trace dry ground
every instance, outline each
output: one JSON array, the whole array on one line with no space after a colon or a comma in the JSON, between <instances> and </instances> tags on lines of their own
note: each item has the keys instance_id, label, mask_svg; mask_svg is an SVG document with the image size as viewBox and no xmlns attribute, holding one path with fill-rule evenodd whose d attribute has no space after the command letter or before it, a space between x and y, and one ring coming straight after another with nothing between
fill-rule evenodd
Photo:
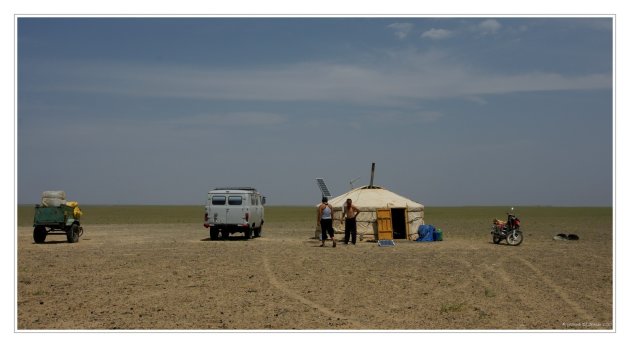
<instances>
[{"instance_id":1,"label":"dry ground","mask_svg":"<svg viewBox=\"0 0 630 347\"><path fill-rule=\"evenodd\" d=\"M33 244L31 227L18 227L17 289L17 329L326 329L389 329L612 329L612 226L608 224L581 230L579 241L552 241L551 229L526 232L524 243L517 247L492 244L486 230L450 234L445 222L445 241L430 243L399 241L395 247L378 247L375 243L359 242L356 246L318 247L319 242L313 239L313 221L298 223L268 223L261 238L246 241L235 236L230 241L209 241L207 231L199 224L85 224L85 233L78 244L67 244L64 236L49 236L44 244Z\"/></svg>"}]
</instances>

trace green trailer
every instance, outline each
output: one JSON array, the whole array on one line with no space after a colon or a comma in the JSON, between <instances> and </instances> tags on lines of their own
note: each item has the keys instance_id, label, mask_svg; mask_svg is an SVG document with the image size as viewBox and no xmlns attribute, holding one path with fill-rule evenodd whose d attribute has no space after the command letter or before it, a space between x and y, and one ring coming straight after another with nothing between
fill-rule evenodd
<instances>
[{"instance_id":1,"label":"green trailer","mask_svg":"<svg viewBox=\"0 0 630 347\"><path fill-rule=\"evenodd\" d=\"M76 218L73 207L62 204L58 206L44 206L36 205L35 210L33 227L34 226L33 236L35 243L43 243L48 235L66 235L68 243L74 243L79 241L79 237L84 233L79 218Z\"/></svg>"}]
</instances>

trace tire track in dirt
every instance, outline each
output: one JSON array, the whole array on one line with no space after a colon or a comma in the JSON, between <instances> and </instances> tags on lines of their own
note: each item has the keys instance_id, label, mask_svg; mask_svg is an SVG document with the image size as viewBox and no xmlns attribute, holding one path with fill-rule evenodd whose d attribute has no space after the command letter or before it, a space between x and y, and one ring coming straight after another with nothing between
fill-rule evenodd
<instances>
[{"instance_id":1,"label":"tire track in dirt","mask_svg":"<svg viewBox=\"0 0 630 347\"><path fill-rule=\"evenodd\" d=\"M466 277L457 277L457 284L454 285L450 288L453 290L463 290L472 286L473 280L473 279ZM472 265L469 261L467 261L460 259L456 260L469 270L469 273L472 273L473 266Z\"/></svg>"},{"instance_id":2,"label":"tire track in dirt","mask_svg":"<svg viewBox=\"0 0 630 347\"><path fill-rule=\"evenodd\" d=\"M469 270L469 274L471 274L478 283L487 288L488 288L492 287L491 283L488 281L478 269L478 267L475 267L470 261L462 259L458 259L458 261L462 264ZM487 270L491 269L487 264L483 264L483 265L486 269ZM473 279L472 279L468 282L468 286L472 284Z\"/></svg>"},{"instance_id":3,"label":"tire track in dirt","mask_svg":"<svg viewBox=\"0 0 630 347\"><path fill-rule=\"evenodd\" d=\"M276 278L271 270L267 257L262 256L265 271L270 283L276 288L288 296L330 317L335 318L350 324L352 328L361 329L362 325L360 322L337 313L321 305L310 300L290 289L284 284Z\"/></svg>"},{"instance_id":4,"label":"tire track in dirt","mask_svg":"<svg viewBox=\"0 0 630 347\"><path fill-rule=\"evenodd\" d=\"M511 298L519 304L524 309L519 309L523 312L531 311L532 307L522 300L520 298L520 293L509 286L513 281L512 279L506 271L500 267L484 263L480 265L487 272L495 274L498 279L508 285L507 292L507 296ZM459 261L467 267L470 271L469 273L483 286L488 289L493 288L493 284L489 281L479 269L479 266L475 267L471 262L459 258Z\"/></svg>"},{"instance_id":5,"label":"tire track in dirt","mask_svg":"<svg viewBox=\"0 0 630 347\"><path fill-rule=\"evenodd\" d=\"M594 321L594 317L592 316L575 301L571 300L569 296L564 289L547 276L536 266L527 260L519 256L514 257L530 269L550 288L554 291L557 296L585 321Z\"/></svg>"},{"instance_id":6,"label":"tire track in dirt","mask_svg":"<svg viewBox=\"0 0 630 347\"><path fill-rule=\"evenodd\" d=\"M469 273L480 283L485 287L489 288L493 286L485 277L479 269L479 267L475 267L472 262L462 259L458 259L459 262L469 269ZM489 266L489 265L484 263L479 266L483 266L486 271L495 273L505 282L510 282L510 279L505 272L497 271L497 268Z\"/></svg>"},{"instance_id":7,"label":"tire track in dirt","mask_svg":"<svg viewBox=\"0 0 630 347\"><path fill-rule=\"evenodd\" d=\"M603 299L587 294L574 290L568 290L575 295L580 295L587 299L592 301L600 305L605 306L610 306L612 303Z\"/></svg>"},{"instance_id":8,"label":"tire track in dirt","mask_svg":"<svg viewBox=\"0 0 630 347\"><path fill-rule=\"evenodd\" d=\"M501 266L492 266L487 264L483 264L486 270L494 273L508 286L509 296L513 300L519 303L524 309L520 311L529 312L533 310L532 306L527 304L527 302L521 298L523 294L518 290L509 285L513 285L514 281L507 271Z\"/></svg>"}]
</instances>

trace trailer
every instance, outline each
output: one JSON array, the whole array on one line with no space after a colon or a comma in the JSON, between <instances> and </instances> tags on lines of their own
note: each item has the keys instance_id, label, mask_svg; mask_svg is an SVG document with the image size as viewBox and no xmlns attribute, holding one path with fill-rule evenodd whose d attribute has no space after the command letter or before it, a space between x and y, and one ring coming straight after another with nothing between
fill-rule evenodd
<instances>
[{"instance_id":1,"label":"trailer","mask_svg":"<svg viewBox=\"0 0 630 347\"><path fill-rule=\"evenodd\" d=\"M35 243L43 243L48 235L66 235L68 243L74 243L78 242L83 233L83 229L80 223L80 215L75 214L75 207L69 206L65 204L61 204L58 206L46 206L36 205L35 210L33 226L34 227L33 238Z\"/></svg>"}]
</instances>

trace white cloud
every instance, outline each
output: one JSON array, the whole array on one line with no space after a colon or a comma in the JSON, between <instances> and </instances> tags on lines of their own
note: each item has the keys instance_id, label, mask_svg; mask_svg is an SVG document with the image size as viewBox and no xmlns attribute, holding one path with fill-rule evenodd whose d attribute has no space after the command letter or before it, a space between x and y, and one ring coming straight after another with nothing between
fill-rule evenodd
<instances>
[{"instance_id":1,"label":"white cloud","mask_svg":"<svg viewBox=\"0 0 630 347\"><path fill-rule=\"evenodd\" d=\"M610 73L567 76L559 74L528 71L501 74L486 70L481 70L449 60L448 56L436 51L421 53L411 50L389 52L374 60L379 63L367 64L339 64L324 62L310 62L273 66L251 67L235 69L173 66L70 64L64 67L56 65L55 69L46 69L47 77L41 79L55 82L28 87L32 90L115 94L133 97L166 98L201 100L282 102L287 101L310 101L337 102L388 107L397 106L408 106L416 100L446 98L482 97L486 95L530 91L609 89L612 82ZM233 119L228 122L250 122L263 121L269 123L282 121L282 116L256 113L232 114Z\"/></svg>"},{"instance_id":2,"label":"white cloud","mask_svg":"<svg viewBox=\"0 0 630 347\"><path fill-rule=\"evenodd\" d=\"M487 100L484 99L480 97L474 96L471 96L463 98L478 105L485 105L488 103Z\"/></svg>"},{"instance_id":3,"label":"white cloud","mask_svg":"<svg viewBox=\"0 0 630 347\"><path fill-rule=\"evenodd\" d=\"M238 112L216 113L200 114L192 116L182 116L163 122L166 124L174 124L178 125L185 124L197 126L235 126L239 127L254 126L260 126L275 125L283 123L287 121L286 116L274 113L250 111L251 112Z\"/></svg>"},{"instance_id":4,"label":"white cloud","mask_svg":"<svg viewBox=\"0 0 630 347\"><path fill-rule=\"evenodd\" d=\"M412 30L414 26L412 23L394 23L387 26L387 27L393 30L394 30L394 34L400 39L402 40L406 38Z\"/></svg>"},{"instance_id":5,"label":"white cloud","mask_svg":"<svg viewBox=\"0 0 630 347\"><path fill-rule=\"evenodd\" d=\"M400 110L393 110L364 115L363 115L362 119L368 119L373 123L388 125L410 125L422 123L434 122L443 117L442 113L437 111L419 110L411 110L402 109Z\"/></svg>"},{"instance_id":6,"label":"white cloud","mask_svg":"<svg viewBox=\"0 0 630 347\"><path fill-rule=\"evenodd\" d=\"M453 33L452 31L444 29L437 29L431 28L430 30L423 32L421 36L422 38L426 38L436 40L446 39L447 38L452 37Z\"/></svg>"},{"instance_id":7,"label":"white cloud","mask_svg":"<svg viewBox=\"0 0 630 347\"><path fill-rule=\"evenodd\" d=\"M502 26L497 20L493 19L488 19L480 23L477 27L478 31L485 35L490 34L495 34L500 30Z\"/></svg>"}]
</instances>

